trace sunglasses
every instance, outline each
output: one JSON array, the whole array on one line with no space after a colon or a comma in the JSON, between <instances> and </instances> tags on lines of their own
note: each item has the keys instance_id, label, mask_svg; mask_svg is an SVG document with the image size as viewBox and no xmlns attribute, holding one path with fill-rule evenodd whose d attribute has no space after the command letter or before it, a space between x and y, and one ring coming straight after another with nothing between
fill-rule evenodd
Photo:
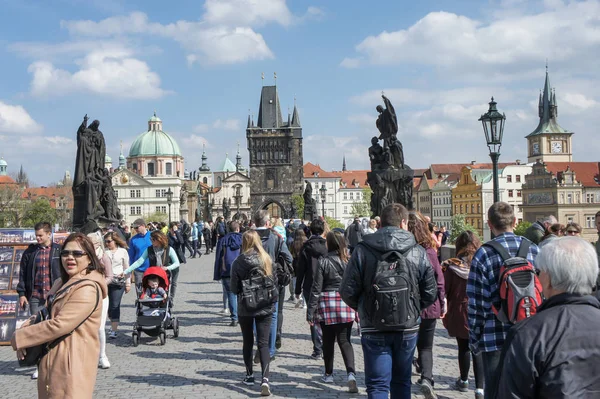
<instances>
[{"instance_id":1,"label":"sunglasses","mask_svg":"<svg viewBox=\"0 0 600 399\"><path fill-rule=\"evenodd\" d=\"M60 253L61 257L68 257L71 255L75 258L80 258L87 255L84 251L76 250L72 251L66 250L62 250Z\"/></svg>"},{"instance_id":2,"label":"sunglasses","mask_svg":"<svg viewBox=\"0 0 600 399\"><path fill-rule=\"evenodd\" d=\"M109 243L114 242L114 240L105 240L104 242L108 244Z\"/></svg>"}]
</instances>

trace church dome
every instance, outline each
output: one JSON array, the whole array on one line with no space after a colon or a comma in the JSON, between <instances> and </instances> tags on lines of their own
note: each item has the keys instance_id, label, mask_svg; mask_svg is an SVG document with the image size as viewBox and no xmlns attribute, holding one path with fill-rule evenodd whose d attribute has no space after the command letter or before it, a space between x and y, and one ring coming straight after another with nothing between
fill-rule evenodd
<instances>
[{"instance_id":1,"label":"church dome","mask_svg":"<svg viewBox=\"0 0 600 399\"><path fill-rule=\"evenodd\" d=\"M105 164L110 164L112 163L112 159L107 153L105 156Z\"/></svg>"},{"instance_id":2,"label":"church dome","mask_svg":"<svg viewBox=\"0 0 600 399\"><path fill-rule=\"evenodd\" d=\"M168 134L162 130L162 121L155 114L148 120L148 131L139 135L130 147L129 157L146 156L181 156L181 151L176 141Z\"/></svg>"},{"instance_id":3,"label":"church dome","mask_svg":"<svg viewBox=\"0 0 600 399\"><path fill-rule=\"evenodd\" d=\"M0 166L8 166L7 162L2 158L0 158Z\"/></svg>"}]
</instances>

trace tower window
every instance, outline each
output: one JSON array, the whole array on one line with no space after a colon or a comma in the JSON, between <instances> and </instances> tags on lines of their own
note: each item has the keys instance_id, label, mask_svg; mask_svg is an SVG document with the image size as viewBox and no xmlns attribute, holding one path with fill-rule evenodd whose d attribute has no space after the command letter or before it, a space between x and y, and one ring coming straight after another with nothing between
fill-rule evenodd
<instances>
[{"instance_id":1,"label":"tower window","mask_svg":"<svg viewBox=\"0 0 600 399\"><path fill-rule=\"evenodd\" d=\"M207 177L203 177L203 182L204 184L208 184L208 180Z\"/></svg>"},{"instance_id":2,"label":"tower window","mask_svg":"<svg viewBox=\"0 0 600 399\"><path fill-rule=\"evenodd\" d=\"M165 165L166 174L167 176L171 176L172 174L172 163L168 162Z\"/></svg>"},{"instance_id":3,"label":"tower window","mask_svg":"<svg viewBox=\"0 0 600 399\"><path fill-rule=\"evenodd\" d=\"M151 177L155 176L155 167L154 163L148 163L148 176L152 176Z\"/></svg>"}]
</instances>

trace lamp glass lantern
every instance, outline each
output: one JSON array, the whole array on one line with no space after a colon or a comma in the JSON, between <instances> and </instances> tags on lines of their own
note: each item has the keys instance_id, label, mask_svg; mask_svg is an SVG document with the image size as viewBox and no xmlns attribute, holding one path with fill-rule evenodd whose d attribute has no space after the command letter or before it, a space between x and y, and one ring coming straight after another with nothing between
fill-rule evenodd
<instances>
[{"instance_id":1,"label":"lamp glass lantern","mask_svg":"<svg viewBox=\"0 0 600 399\"><path fill-rule=\"evenodd\" d=\"M168 218L169 216L169 224L171 221L171 207L173 196L173 192L170 187L166 193L167 202L169 213Z\"/></svg>"},{"instance_id":2,"label":"lamp glass lantern","mask_svg":"<svg viewBox=\"0 0 600 399\"><path fill-rule=\"evenodd\" d=\"M501 114L497 109L497 104L492 96L489 106L488 112L482 115L479 119L482 123L487 145L491 153L499 153L502 142L504 128L506 117L504 113Z\"/></svg>"}]
</instances>

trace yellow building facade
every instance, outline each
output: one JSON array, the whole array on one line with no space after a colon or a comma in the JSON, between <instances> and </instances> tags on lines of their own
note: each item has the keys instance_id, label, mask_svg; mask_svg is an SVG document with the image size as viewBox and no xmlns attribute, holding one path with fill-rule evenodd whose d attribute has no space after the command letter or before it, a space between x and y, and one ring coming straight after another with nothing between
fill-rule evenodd
<instances>
[{"instance_id":1,"label":"yellow building facade","mask_svg":"<svg viewBox=\"0 0 600 399\"><path fill-rule=\"evenodd\" d=\"M482 209L483 203L482 184L492 177L492 172L487 169L475 169L470 166L464 166L461 170L460 180L454 189L452 189L452 197L453 215L457 215L461 214L465 216L465 222L476 228L480 237L483 237L483 214Z\"/></svg>"}]
</instances>

